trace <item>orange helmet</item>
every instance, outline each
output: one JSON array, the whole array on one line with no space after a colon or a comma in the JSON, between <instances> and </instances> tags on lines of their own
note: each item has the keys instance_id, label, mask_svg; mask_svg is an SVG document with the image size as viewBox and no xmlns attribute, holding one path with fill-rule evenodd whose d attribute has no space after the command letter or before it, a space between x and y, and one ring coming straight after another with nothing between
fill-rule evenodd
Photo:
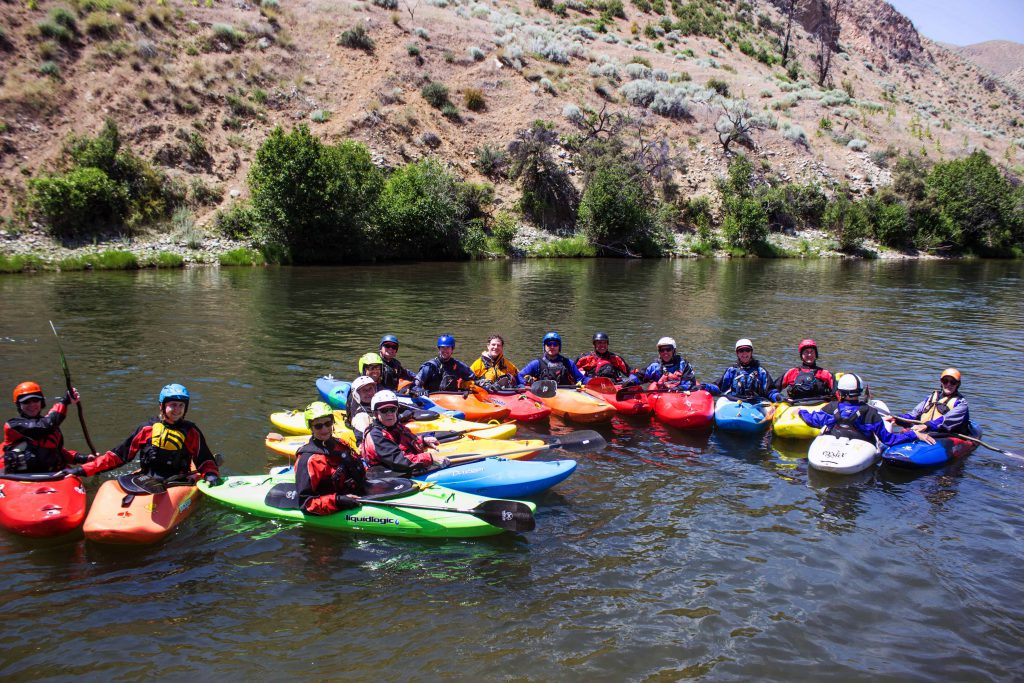
<instances>
[{"instance_id":1,"label":"orange helmet","mask_svg":"<svg viewBox=\"0 0 1024 683\"><path fill-rule=\"evenodd\" d=\"M28 381L18 384L13 391L13 400L15 404L20 404L22 401L33 398L37 398L45 402L45 397L41 388L37 383Z\"/></svg>"},{"instance_id":2,"label":"orange helmet","mask_svg":"<svg viewBox=\"0 0 1024 683\"><path fill-rule=\"evenodd\" d=\"M959 383L961 382L961 375L960 371L955 368L947 368L942 372L940 376L940 380L946 377L951 377Z\"/></svg>"}]
</instances>

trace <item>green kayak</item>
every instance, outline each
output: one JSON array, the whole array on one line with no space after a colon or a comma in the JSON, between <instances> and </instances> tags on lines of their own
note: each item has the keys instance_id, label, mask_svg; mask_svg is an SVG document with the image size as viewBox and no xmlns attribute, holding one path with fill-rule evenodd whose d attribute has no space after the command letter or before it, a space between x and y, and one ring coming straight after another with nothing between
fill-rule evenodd
<instances>
[{"instance_id":1,"label":"green kayak","mask_svg":"<svg viewBox=\"0 0 1024 683\"><path fill-rule=\"evenodd\" d=\"M379 535L452 538L497 535L505 530L530 531L534 526L533 513L537 507L534 503L487 498L436 486L423 490L414 490L397 497L383 496L365 501L361 507L323 516L305 514L295 506L294 477L290 474L225 477L220 485L212 487L202 481L198 485L208 497L227 506L262 517L294 521L321 528Z\"/></svg>"}]
</instances>

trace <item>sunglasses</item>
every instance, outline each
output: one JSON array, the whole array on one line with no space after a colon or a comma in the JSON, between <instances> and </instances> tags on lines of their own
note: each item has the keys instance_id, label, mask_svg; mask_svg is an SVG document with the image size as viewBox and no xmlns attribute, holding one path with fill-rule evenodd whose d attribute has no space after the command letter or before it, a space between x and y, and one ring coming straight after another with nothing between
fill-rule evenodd
<instances>
[{"instance_id":1,"label":"sunglasses","mask_svg":"<svg viewBox=\"0 0 1024 683\"><path fill-rule=\"evenodd\" d=\"M560 342L551 340L553 341L550 341L544 342L545 347L546 346L561 346Z\"/></svg>"},{"instance_id":2,"label":"sunglasses","mask_svg":"<svg viewBox=\"0 0 1024 683\"><path fill-rule=\"evenodd\" d=\"M959 381L952 378L942 378L940 381L942 385L955 386L959 384Z\"/></svg>"},{"instance_id":3,"label":"sunglasses","mask_svg":"<svg viewBox=\"0 0 1024 683\"><path fill-rule=\"evenodd\" d=\"M311 429L315 430L319 430L332 427L334 423L333 419L328 421L316 422L311 424Z\"/></svg>"},{"instance_id":4,"label":"sunglasses","mask_svg":"<svg viewBox=\"0 0 1024 683\"><path fill-rule=\"evenodd\" d=\"M673 347L658 347L658 351L659 353L672 352L675 350Z\"/></svg>"},{"instance_id":5,"label":"sunglasses","mask_svg":"<svg viewBox=\"0 0 1024 683\"><path fill-rule=\"evenodd\" d=\"M736 350L736 353L752 353L752 349L750 348L740 348Z\"/></svg>"},{"instance_id":6,"label":"sunglasses","mask_svg":"<svg viewBox=\"0 0 1024 683\"><path fill-rule=\"evenodd\" d=\"M394 344L383 344L382 347L388 349L392 350L396 350L399 348L398 345Z\"/></svg>"},{"instance_id":7,"label":"sunglasses","mask_svg":"<svg viewBox=\"0 0 1024 683\"><path fill-rule=\"evenodd\" d=\"M398 406L392 406L390 407L383 407L377 409L380 414L394 414L398 412Z\"/></svg>"}]
</instances>

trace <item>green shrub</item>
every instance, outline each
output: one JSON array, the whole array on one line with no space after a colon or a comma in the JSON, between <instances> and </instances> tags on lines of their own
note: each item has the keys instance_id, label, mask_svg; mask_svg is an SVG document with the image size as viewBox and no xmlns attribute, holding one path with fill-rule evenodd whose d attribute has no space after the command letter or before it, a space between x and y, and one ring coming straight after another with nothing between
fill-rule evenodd
<instances>
[{"instance_id":1,"label":"green shrub","mask_svg":"<svg viewBox=\"0 0 1024 683\"><path fill-rule=\"evenodd\" d=\"M432 82L423 86L421 93L422 97L432 106L438 109L442 109L445 105L450 104L449 99L449 93L447 87L441 83L436 82Z\"/></svg>"},{"instance_id":2,"label":"green shrub","mask_svg":"<svg viewBox=\"0 0 1024 683\"><path fill-rule=\"evenodd\" d=\"M229 24L219 23L215 23L212 27L213 36L217 39L225 42L231 47L240 47L244 45L246 40L244 32L239 31Z\"/></svg>"},{"instance_id":3,"label":"green shrub","mask_svg":"<svg viewBox=\"0 0 1024 683\"><path fill-rule=\"evenodd\" d=\"M491 227L491 233L497 245L502 253L511 254L513 250L513 242L518 233L518 222L516 218L512 213L505 211L500 211L495 217Z\"/></svg>"},{"instance_id":4,"label":"green shrub","mask_svg":"<svg viewBox=\"0 0 1024 683\"><path fill-rule=\"evenodd\" d=\"M259 235L261 226L258 214L249 202L237 202L225 210L217 211L213 220L213 226L216 232L232 239L250 239Z\"/></svg>"},{"instance_id":5,"label":"green shrub","mask_svg":"<svg viewBox=\"0 0 1024 683\"><path fill-rule=\"evenodd\" d=\"M823 215L823 228L837 238L840 251L847 253L856 253L862 248L862 242L870 234L870 225L867 213L863 204L849 199L841 190L829 203Z\"/></svg>"},{"instance_id":6,"label":"green shrub","mask_svg":"<svg viewBox=\"0 0 1024 683\"><path fill-rule=\"evenodd\" d=\"M312 135L306 125L301 125L288 134L279 127L272 132L257 151L248 176L252 203L260 222L265 227L262 242L280 244L296 263L325 263L351 260L360 257L366 225L382 185L381 174L373 164L367 149L360 143L345 141L337 145L325 145Z\"/></svg>"},{"instance_id":7,"label":"green shrub","mask_svg":"<svg viewBox=\"0 0 1024 683\"><path fill-rule=\"evenodd\" d=\"M506 153L501 149L485 143L473 149L475 157L473 164L482 174L490 178L504 177L508 161Z\"/></svg>"},{"instance_id":8,"label":"green shrub","mask_svg":"<svg viewBox=\"0 0 1024 683\"><path fill-rule=\"evenodd\" d=\"M94 11L87 15L84 21L85 32L92 37L102 39L110 39L116 36L122 30L124 23L120 17L101 11Z\"/></svg>"},{"instance_id":9,"label":"green shrub","mask_svg":"<svg viewBox=\"0 0 1024 683\"><path fill-rule=\"evenodd\" d=\"M729 97L729 84L720 79L712 78L706 82L706 87L714 91L718 94L724 97Z\"/></svg>"},{"instance_id":10,"label":"green shrub","mask_svg":"<svg viewBox=\"0 0 1024 683\"><path fill-rule=\"evenodd\" d=\"M520 209L543 227L556 230L575 226L579 198L576 190L564 169L555 161L551 151L552 147L559 143L559 135L548 122L535 121L531 128L518 131L508 148L509 166L509 178L518 181L521 188Z\"/></svg>"},{"instance_id":11,"label":"green shrub","mask_svg":"<svg viewBox=\"0 0 1024 683\"><path fill-rule=\"evenodd\" d=\"M60 78L61 73L59 65L52 61L44 61L39 67L39 74L47 76L56 79Z\"/></svg>"},{"instance_id":12,"label":"green shrub","mask_svg":"<svg viewBox=\"0 0 1024 683\"><path fill-rule=\"evenodd\" d=\"M478 112L483 111L486 107L486 100L482 90L478 88L467 88L464 92L463 96L465 107L471 111Z\"/></svg>"},{"instance_id":13,"label":"green shrub","mask_svg":"<svg viewBox=\"0 0 1024 683\"><path fill-rule=\"evenodd\" d=\"M262 253L256 250L245 247L240 247L224 253L218 257L221 266L249 266L264 265L266 260Z\"/></svg>"},{"instance_id":14,"label":"green shrub","mask_svg":"<svg viewBox=\"0 0 1024 683\"><path fill-rule=\"evenodd\" d=\"M596 5L602 9L601 16L605 21L609 21L613 18L618 18L625 19L626 17L623 2L620 0L604 0L603 4L600 2Z\"/></svg>"},{"instance_id":15,"label":"green shrub","mask_svg":"<svg viewBox=\"0 0 1024 683\"><path fill-rule=\"evenodd\" d=\"M931 170L925 182L927 196L935 203L938 213L942 239L951 246L986 252L1000 252L1021 238L1019 209L1015 212L1012 202L1013 188L984 151L976 151L966 158L937 163Z\"/></svg>"},{"instance_id":16,"label":"green shrub","mask_svg":"<svg viewBox=\"0 0 1024 683\"><path fill-rule=\"evenodd\" d=\"M536 243L529 248L529 255L540 258L576 258L596 256L597 251L585 235L577 235L572 237L555 239L548 242Z\"/></svg>"},{"instance_id":17,"label":"green shrub","mask_svg":"<svg viewBox=\"0 0 1024 683\"><path fill-rule=\"evenodd\" d=\"M368 52L372 52L375 48L375 43L362 25L357 25L351 29L344 31L340 36L337 41L339 45Z\"/></svg>"},{"instance_id":18,"label":"green shrub","mask_svg":"<svg viewBox=\"0 0 1024 683\"><path fill-rule=\"evenodd\" d=\"M146 259L139 265L143 267L166 268L180 268L184 266L184 259L181 255L170 252L162 251Z\"/></svg>"},{"instance_id":19,"label":"green shrub","mask_svg":"<svg viewBox=\"0 0 1024 683\"><path fill-rule=\"evenodd\" d=\"M599 253L614 255L638 252L645 255L658 255L660 251L655 238L655 221L648 193L640 180L641 170L623 163L610 163L598 167L591 177L581 197L578 212L578 224Z\"/></svg>"},{"instance_id":20,"label":"green shrub","mask_svg":"<svg viewBox=\"0 0 1024 683\"><path fill-rule=\"evenodd\" d=\"M879 197L870 202L868 208L875 238L883 245L899 249L914 247L916 232L907 207L894 196L890 190L881 192Z\"/></svg>"},{"instance_id":21,"label":"green shrub","mask_svg":"<svg viewBox=\"0 0 1024 683\"><path fill-rule=\"evenodd\" d=\"M460 199L460 184L437 160L427 158L399 169L388 177L380 194L379 217L373 241L378 247L377 256L401 259L432 258L453 258L463 256L461 242L465 228L467 209Z\"/></svg>"},{"instance_id":22,"label":"green shrub","mask_svg":"<svg viewBox=\"0 0 1024 683\"><path fill-rule=\"evenodd\" d=\"M768 214L762 201L758 197L737 195L726 198L723 202L723 222L722 227L726 240L730 246L748 252L755 252L763 247L766 242L769 229Z\"/></svg>"},{"instance_id":23,"label":"green shrub","mask_svg":"<svg viewBox=\"0 0 1024 683\"><path fill-rule=\"evenodd\" d=\"M30 180L28 205L30 212L41 217L49 226L51 233L59 237L69 237L92 232L122 223L127 213L129 201L126 188L109 177L102 169L94 167L79 167L65 174L43 175Z\"/></svg>"},{"instance_id":24,"label":"green shrub","mask_svg":"<svg viewBox=\"0 0 1024 683\"><path fill-rule=\"evenodd\" d=\"M455 105L449 102L441 107L441 114L447 118L455 122L461 122L461 115Z\"/></svg>"},{"instance_id":25,"label":"green shrub","mask_svg":"<svg viewBox=\"0 0 1024 683\"><path fill-rule=\"evenodd\" d=\"M0 254L0 273L18 273L27 271L42 270L46 265L39 256L31 255L26 255L18 254L12 255Z\"/></svg>"},{"instance_id":26,"label":"green shrub","mask_svg":"<svg viewBox=\"0 0 1024 683\"><path fill-rule=\"evenodd\" d=\"M108 250L99 253L73 256L58 261L58 268L63 271L82 270L133 270L139 268L139 263L137 258L133 253L119 250Z\"/></svg>"}]
</instances>

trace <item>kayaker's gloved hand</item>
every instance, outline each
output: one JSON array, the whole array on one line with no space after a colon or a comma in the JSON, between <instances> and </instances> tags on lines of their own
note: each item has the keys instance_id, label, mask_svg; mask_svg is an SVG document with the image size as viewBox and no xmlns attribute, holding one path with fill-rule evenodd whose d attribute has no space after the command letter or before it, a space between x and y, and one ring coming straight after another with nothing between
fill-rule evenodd
<instances>
[{"instance_id":1,"label":"kayaker's gloved hand","mask_svg":"<svg viewBox=\"0 0 1024 683\"><path fill-rule=\"evenodd\" d=\"M440 458L435 458L434 462L438 467L442 469L447 468L451 466L451 460L447 457L442 457Z\"/></svg>"},{"instance_id":2,"label":"kayaker's gloved hand","mask_svg":"<svg viewBox=\"0 0 1024 683\"><path fill-rule=\"evenodd\" d=\"M628 377L622 382L621 387L626 388L634 386L639 386L641 382L637 379L632 377Z\"/></svg>"},{"instance_id":3,"label":"kayaker's gloved hand","mask_svg":"<svg viewBox=\"0 0 1024 683\"><path fill-rule=\"evenodd\" d=\"M85 477L86 475L85 470L80 466L74 466L72 467L64 468L61 472L65 477L70 476Z\"/></svg>"},{"instance_id":4,"label":"kayaker's gloved hand","mask_svg":"<svg viewBox=\"0 0 1024 683\"><path fill-rule=\"evenodd\" d=\"M337 493L335 496L335 503L339 510L354 509L360 507L361 503L345 494Z\"/></svg>"},{"instance_id":5,"label":"kayaker's gloved hand","mask_svg":"<svg viewBox=\"0 0 1024 683\"><path fill-rule=\"evenodd\" d=\"M209 472L204 475L203 480L210 486L219 486L222 482L218 474L211 472Z\"/></svg>"},{"instance_id":6,"label":"kayaker's gloved hand","mask_svg":"<svg viewBox=\"0 0 1024 683\"><path fill-rule=\"evenodd\" d=\"M74 456L74 462L77 464L82 464L93 461L98 456L95 454L89 454L79 453Z\"/></svg>"}]
</instances>

